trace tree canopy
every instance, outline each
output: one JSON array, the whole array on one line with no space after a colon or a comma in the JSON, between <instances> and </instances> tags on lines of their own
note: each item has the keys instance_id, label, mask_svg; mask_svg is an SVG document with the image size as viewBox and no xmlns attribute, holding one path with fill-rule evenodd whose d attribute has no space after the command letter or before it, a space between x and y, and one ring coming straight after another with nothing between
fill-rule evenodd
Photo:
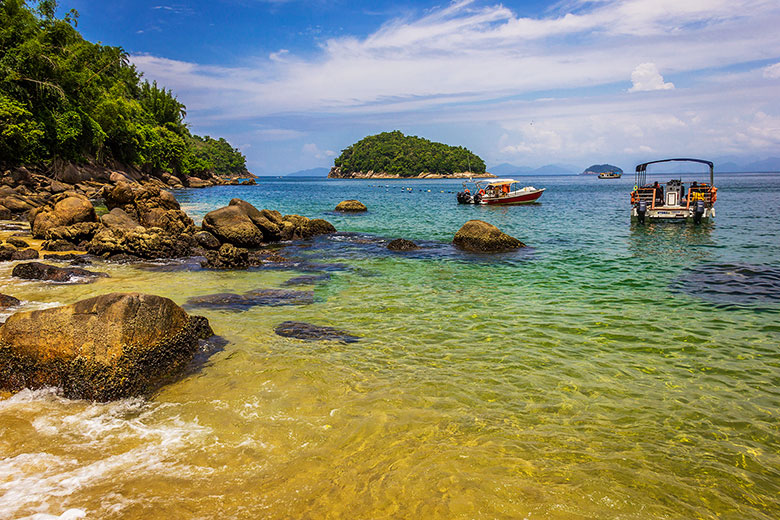
<instances>
[{"instance_id":1,"label":"tree canopy","mask_svg":"<svg viewBox=\"0 0 780 520\"><path fill-rule=\"evenodd\" d=\"M486 166L482 159L462 146L451 146L414 136L406 136L399 131L392 131L366 137L343 150L340 156L335 159L335 166L340 168L345 173L374 171L395 174L405 177L416 176L423 172L446 175L467 171L484 174Z\"/></svg>"},{"instance_id":2,"label":"tree canopy","mask_svg":"<svg viewBox=\"0 0 780 520\"><path fill-rule=\"evenodd\" d=\"M166 172L196 175L207 171L224 175L246 173L245 157L223 139L204 138L191 134L185 121L186 108L171 91L143 79L123 49L89 42L83 39L77 28L78 13L73 9L61 19L55 18L57 0L42 0L33 8L24 0L1 0L0 5L0 164L40 163L56 158L73 162L114 160L139 167L148 172Z\"/></svg>"}]
</instances>

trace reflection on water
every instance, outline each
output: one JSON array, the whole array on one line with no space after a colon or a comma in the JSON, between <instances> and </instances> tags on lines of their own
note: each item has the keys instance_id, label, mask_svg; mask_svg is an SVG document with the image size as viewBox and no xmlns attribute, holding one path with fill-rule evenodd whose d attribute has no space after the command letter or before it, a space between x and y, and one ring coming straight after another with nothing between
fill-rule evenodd
<instances>
[{"instance_id":1,"label":"reflection on water","mask_svg":"<svg viewBox=\"0 0 780 520\"><path fill-rule=\"evenodd\" d=\"M687 293L714 303L724 305L744 304L751 305L771 304L780 302L780 267L770 265L705 263L684 270L681 276L671 284L671 290Z\"/></svg>"},{"instance_id":2,"label":"reflection on water","mask_svg":"<svg viewBox=\"0 0 780 520\"><path fill-rule=\"evenodd\" d=\"M675 222L651 222L643 224L632 222L630 228L629 249L635 257L646 258L655 257L661 260L672 258L700 261L704 261L712 255L711 248L715 247L715 242L712 236L715 229L716 224L712 222L695 225L691 223Z\"/></svg>"}]
</instances>

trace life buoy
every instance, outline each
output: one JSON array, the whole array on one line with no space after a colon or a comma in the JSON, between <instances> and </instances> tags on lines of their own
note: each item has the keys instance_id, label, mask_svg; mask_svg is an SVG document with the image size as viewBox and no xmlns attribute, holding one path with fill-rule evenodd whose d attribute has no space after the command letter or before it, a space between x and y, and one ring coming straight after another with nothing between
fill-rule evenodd
<instances>
[{"instance_id":1,"label":"life buoy","mask_svg":"<svg viewBox=\"0 0 780 520\"><path fill-rule=\"evenodd\" d=\"M470 190L469 189L465 189L465 193L469 194L470 192Z\"/></svg>"},{"instance_id":2,"label":"life buoy","mask_svg":"<svg viewBox=\"0 0 780 520\"><path fill-rule=\"evenodd\" d=\"M716 202L717 198L717 188L713 186L711 189L711 201L712 203Z\"/></svg>"},{"instance_id":3,"label":"life buoy","mask_svg":"<svg viewBox=\"0 0 780 520\"><path fill-rule=\"evenodd\" d=\"M485 190L484 189L480 189L478 193L480 194L478 195L483 195L485 194Z\"/></svg>"},{"instance_id":4,"label":"life buoy","mask_svg":"<svg viewBox=\"0 0 780 520\"><path fill-rule=\"evenodd\" d=\"M636 192L631 192L631 202L633 205L636 201Z\"/></svg>"}]
</instances>

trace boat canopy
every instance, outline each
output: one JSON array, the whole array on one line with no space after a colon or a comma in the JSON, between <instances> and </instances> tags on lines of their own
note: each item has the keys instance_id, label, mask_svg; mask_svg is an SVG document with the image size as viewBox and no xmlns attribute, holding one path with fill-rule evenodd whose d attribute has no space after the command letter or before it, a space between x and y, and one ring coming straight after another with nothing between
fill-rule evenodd
<instances>
[{"instance_id":1,"label":"boat canopy","mask_svg":"<svg viewBox=\"0 0 780 520\"><path fill-rule=\"evenodd\" d=\"M667 159L652 161L640 164L636 166L636 182L638 186L645 185L647 166L653 164L667 162L683 161L700 163L709 166L710 181L710 185L714 185L714 167L713 162L710 161L692 158L673 158L671 159Z\"/></svg>"},{"instance_id":2,"label":"boat canopy","mask_svg":"<svg viewBox=\"0 0 780 520\"><path fill-rule=\"evenodd\" d=\"M498 186L502 185L515 183L519 181L512 179L493 179L489 181L486 182L487 186Z\"/></svg>"}]
</instances>

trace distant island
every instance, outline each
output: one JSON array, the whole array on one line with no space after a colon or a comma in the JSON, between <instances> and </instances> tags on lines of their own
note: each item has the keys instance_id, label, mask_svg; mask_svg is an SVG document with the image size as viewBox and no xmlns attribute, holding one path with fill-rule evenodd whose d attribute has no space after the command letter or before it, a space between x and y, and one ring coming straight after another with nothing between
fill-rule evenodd
<instances>
[{"instance_id":1,"label":"distant island","mask_svg":"<svg viewBox=\"0 0 780 520\"><path fill-rule=\"evenodd\" d=\"M329 178L446 178L494 177L486 171L484 161L478 156L461 146L451 146L415 136L405 136L401 131L392 131L366 137L343 150L340 156L335 159L334 166L328 174Z\"/></svg>"},{"instance_id":2,"label":"distant island","mask_svg":"<svg viewBox=\"0 0 780 520\"><path fill-rule=\"evenodd\" d=\"M608 164L597 164L589 167L585 169L582 173L582 175L588 175L605 173L610 172L614 172L622 174L623 170L616 166Z\"/></svg>"},{"instance_id":3,"label":"distant island","mask_svg":"<svg viewBox=\"0 0 780 520\"><path fill-rule=\"evenodd\" d=\"M285 174L284 177L326 177L330 171L329 168L323 167L317 167L313 168L302 170Z\"/></svg>"}]
</instances>

